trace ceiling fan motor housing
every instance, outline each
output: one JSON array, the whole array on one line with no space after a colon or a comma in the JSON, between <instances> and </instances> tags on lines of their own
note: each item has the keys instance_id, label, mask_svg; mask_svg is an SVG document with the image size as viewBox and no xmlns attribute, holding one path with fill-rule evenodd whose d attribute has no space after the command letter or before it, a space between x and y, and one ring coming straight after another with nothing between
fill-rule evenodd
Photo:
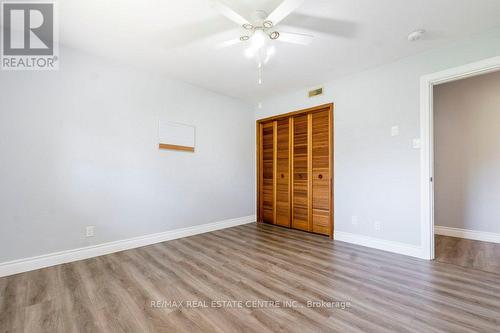
<instances>
[{"instance_id":1,"label":"ceiling fan motor housing","mask_svg":"<svg viewBox=\"0 0 500 333\"><path fill-rule=\"evenodd\" d=\"M257 10L252 14L251 18L253 23L258 26L261 26L268 16L268 14L263 10Z\"/></svg>"}]
</instances>

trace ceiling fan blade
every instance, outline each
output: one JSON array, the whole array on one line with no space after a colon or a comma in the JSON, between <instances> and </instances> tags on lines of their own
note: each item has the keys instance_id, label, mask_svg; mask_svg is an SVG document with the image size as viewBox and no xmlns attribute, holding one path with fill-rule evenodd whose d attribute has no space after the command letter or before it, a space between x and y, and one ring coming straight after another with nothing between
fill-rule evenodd
<instances>
[{"instance_id":1,"label":"ceiling fan blade","mask_svg":"<svg viewBox=\"0 0 500 333\"><path fill-rule=\"evenodd\" d=\"M309 45L312 41L314 37L314 36L306 34L299 33L285 32L280 32L279 38L277 39L278 41L290 43L304 45Z\"/></svg>"},{"instance_id":2,"label":"ceiling fan blade","mask_svg":"<svg viewBox=\"0 0 500 333\"><path fill-rule=\"evenodd\" d=\"M354 22L345 20L330 18L314 16L294 12L286 19L286 25L280 24L279 30L292 31L297 28L303 31L314 33L317 32L321 34L334 36L344 38L352 38L356 36L359 30L358 24Z\"/></svg>"},{"instance_id":3,"label":"ceiling fan blade","mask_svg":"<svg viewBox=\"0 0 500 333\"><path fill-rule=\"evenodd\" d=\"M238 38L235 39L233 39L222 42L215 45L215 49L219 50L225 48L238 44L243 42Z\"/></svg>"},{"instance_id":4,"label":"ceiling fan blade","mask_svg":"<svg viewBox=\"0 0 500 333\"><path fill-rule=\"evenodd\" d=\"M241 26L248 24L249 24L248 20L243 17L234 10L222 2L218 0L213 0L212 3L213 8L230 20L236 23Z\"/></svg>"},{"instance_id":5,"label":"ceiling fan blade","mask_svg":"<svg viewBox=\"0 0 500 333\"><path fill-rule=\"evenodd\" d=\"M291 13L299 7L304 1L305 0L284 0L267 18L266 20L272 22L274 26L278 25L279 23Z\"/></svg>"}]
</instances>

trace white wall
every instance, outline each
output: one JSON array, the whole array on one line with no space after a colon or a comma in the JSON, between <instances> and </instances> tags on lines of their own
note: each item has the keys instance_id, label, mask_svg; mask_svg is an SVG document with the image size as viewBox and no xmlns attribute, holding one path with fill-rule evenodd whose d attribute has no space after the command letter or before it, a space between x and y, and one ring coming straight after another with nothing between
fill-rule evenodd
<instances>
[{"instance_id":1,"label":"white wall","mask_svg":"<svg viewBox=\"0 0 500 333\"><path fill-rule=\"evenodd\" d=\"M434 131L435 221L435 225L464 229L500 233L500 72L488 74L436 86L434 90Z\"/></svg>"},{"instance_id":2,"label":"white wall","mask_svg":"<svg viewBox=\"0 0 500 333\"><path fill-rule=\"evenodd\" d=\"M418 246L420 245L420 170L419 151L412 148L412 138L419 138L419 80L422 75L461 65L500 54L500 31L496 30L487 34L414 56L370 70L324 84L325 95L311 99L307 98L307 89L282 95L262 102L262 109L256 109L256 119L331 102L335 102L335 178L334 183L335 197L335 230ZM390 127L399 124L400 136L390 137ZM350 224L352 215L358 216L358 226ZM377 231L374 227L375 220L381 222L381 230Z\"/></svg>"},{"instance_id":3,"label":"white wall","mask_svg":"<svg viewBox=\"0 0 500 333\"><path fill-rule=\"evenodd\" d=\"M254 114L252 107L237 100L185 84L168 80L158 75L140 71L62 47L60 72L0 72L0 262L185 227L255 214ZM158 150L158 122L159 118L196 125L197 129L196 153ZM95 238L84 238L86 225L96 225Z\"/></svg>"}]
</instances>

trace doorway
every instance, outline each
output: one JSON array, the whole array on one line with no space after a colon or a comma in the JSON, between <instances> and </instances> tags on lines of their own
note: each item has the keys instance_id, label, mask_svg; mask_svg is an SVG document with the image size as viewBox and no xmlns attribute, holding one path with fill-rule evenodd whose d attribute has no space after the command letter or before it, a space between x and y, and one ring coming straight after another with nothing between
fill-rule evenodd
<instances>
[{"instance_id":1,"label":"doorway","mask_svg":"<svg viewBox=\"0 0 500 333\"><path fill-rule=\"evenodd\" d=\"M434 133L434 88L439 85L459 80L495 72L500 70L500 57L495 57L474 63L427 75L421 78L421 147L421 232L422 258L435 259L435 178Z\"/></svg>"},{"instance_id":2,"label":"doorway","mask_svg":"<svg viewBox=\"0 0 500 333\"><path fill-rule=\"evenodd\" d=\"M436 261L500 274L500 198L500 112L500 71L494 72L436 85L433 89L434 188L435 254Z\"/></svg>"}]
</instances>

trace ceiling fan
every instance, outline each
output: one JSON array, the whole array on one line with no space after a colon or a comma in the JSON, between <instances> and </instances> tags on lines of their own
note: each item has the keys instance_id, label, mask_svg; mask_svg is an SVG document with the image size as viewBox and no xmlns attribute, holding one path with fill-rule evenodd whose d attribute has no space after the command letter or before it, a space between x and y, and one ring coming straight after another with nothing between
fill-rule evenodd
<instances>
[{"instance_id":1,"label":"ceiling fan","mask_svg":"<svg viewBox=\"0 0 500 333\"><path fill-rule=\"evenodd\" d=\"M284 0L269 16L265 11L257 10L254 14L251 20L248 20L226 4L219 0L213 0L213 8L230 20L234 22L244 29L244 33L240 37L223 42L217 45L218 49L227 47L244 42L249 42L249 48L246 49L245 54L248 58L254 58L257 63L259 71L259 84L262 84L262 73L264 64L266 64L275 51L274 45L270 45L268 41L276 41L304 45L308 45L312 40L313 36L308 34L295 33L282 31L278 26L280 22L288 16L302 4L305 0Z\"/></svg>"}]
</instances>

